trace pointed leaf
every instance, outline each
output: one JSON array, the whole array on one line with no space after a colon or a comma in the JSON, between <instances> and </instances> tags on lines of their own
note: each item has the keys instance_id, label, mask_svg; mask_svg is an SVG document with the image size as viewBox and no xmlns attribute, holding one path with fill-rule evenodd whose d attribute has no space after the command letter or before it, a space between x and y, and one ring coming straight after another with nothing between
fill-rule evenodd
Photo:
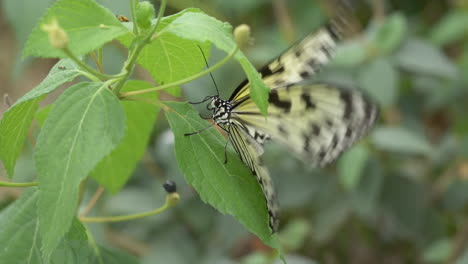
<instances>
[{"instance_id":1,"label":"pointed leaf","mask_svg":"<svg viewBox=\"0 0 468 264\"><path fill-rule=\"evenodd\" d=\"M72 80L79 75L76 64L67 58L58 62L51 70L45 79L37 86L18 100L8 111L4 113L2 120L0 122L0 160L2 160L9 176L12 177L14 173L14 168L23 146L27 135L28 130L38 107L38 103L42 100L41 96L51 92L56 89L61 85Z\"/></svg>"},{"instance_id":2,"label":"pointed leaf","mask_svg":"<svg viewBox=\"0 0 468 264\"><path fill-rule=\"evenodd\" d=\"M104 44L129 31L128 29L120 23L111 11L98 4L93 0L62 0L56 2L41 19L32 32L26 43L23 56L56 57L62 58L67 57L63 51L54 47L49 43L48 34L41 29L42 25L50 23L53 19L57 19L59 25L66 31L69 40L68 45L69 49L77 56L83 55L102 46Z\"/></svg>"},{"instance_id":3,"label":"pointed leaf","mask_svg":"<svg viewBox=\"0 0 468 264\"><path fill-rule=\"evenodd\" d=\"M228 162L224 164L224 147L226 140L213 128L191 136L184 136L184 134L205 128L210 124L201 119L196 111L189 104L167 102L166 116L175 135L175 148L178 164L188 183L194 187L200 195L201 199L214 207L222 213L231 214L249 230L260 238L266 244L279 249L277 238L271 234L268 224L268 215L265 198L257 181L250 171L234 151L228 148Z\"/></svg>"},{"instance_id":4,"label":"pointed leaf","mask_svg":"<svg viewBox=\"0 0 468 264\"><path fill-rule=\"evenodd\" d=\"M125 133L125 118L123 110L117 98L103 83L81 83L71 87L62 94L56 102L38 137L35 154L35 160L40 184L38 209L39 225L39 230L42 237L42 252L47 259L55 248L60 240L69 229L76 210L78 199L78 190L80 182L85 178L101 159L107 155L115 146L119 144Z\"/></svg>"}]
</instances>

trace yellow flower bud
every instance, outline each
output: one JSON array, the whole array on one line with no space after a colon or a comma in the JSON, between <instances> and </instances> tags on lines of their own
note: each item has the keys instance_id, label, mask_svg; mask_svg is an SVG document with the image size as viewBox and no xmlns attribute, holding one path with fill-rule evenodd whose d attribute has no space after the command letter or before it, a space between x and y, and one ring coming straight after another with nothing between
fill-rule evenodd
<instances>
[{"instance_id":1,"label":"yellow flower bud","mask_svg":"<svg viewBox=\"0 0 468 264\"><path fill-rule=\"evenodd\" d=\"M250 35L251 31L249 26L245 24L241 24L234 29L234 37L236 42L240 48L241 48L245 46L249 43L250 39Z\"/></svg>"}]
</instances>

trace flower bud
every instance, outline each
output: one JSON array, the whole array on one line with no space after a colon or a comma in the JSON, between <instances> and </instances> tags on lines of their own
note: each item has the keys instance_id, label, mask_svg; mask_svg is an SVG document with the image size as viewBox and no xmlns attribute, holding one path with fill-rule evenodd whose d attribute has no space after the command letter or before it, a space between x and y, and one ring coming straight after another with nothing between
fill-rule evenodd
<instances>
[{"instance_id":1,"label":"flower bud","mask_svg":"<svg viewBox=\"0 0 468 264\"><path fill-rule=\"evenodd\" d=\"M150 2L145 1L138 3L138 4L136 8L136 21L139 27L143 29L148 29L151 25L151 21L154 17L155 12L154 7Z\"/></svg>"},{"instance_id":2,"label":"flower bud","mask_svg":"<svg viewBox=\"0 0 468 264\"><path fill-rule=\"evenodd\" d=\"M234 29L234 37L237 44L240 48L244 47L245 46L249 43L250 39L250 35L251 31L249 26L245 24L241 24Z\"/></svg>"}]
</instances>

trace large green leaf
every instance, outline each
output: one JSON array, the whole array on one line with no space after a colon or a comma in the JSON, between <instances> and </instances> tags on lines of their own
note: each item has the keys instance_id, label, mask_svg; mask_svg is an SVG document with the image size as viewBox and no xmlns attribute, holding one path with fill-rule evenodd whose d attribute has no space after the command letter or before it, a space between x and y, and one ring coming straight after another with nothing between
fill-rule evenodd
<instances>
[{"instance_id":1,"label":"large green leaf","mask_svg":"<svg viewBox=\"0 0 468 264\"><path fill-rule=\"evenodd\" d=\"M169 33L174 34L182 38L193 40L200 42L210 42L220 49L229 53L237 46L232 36L232 27L228 23L224 23L214 18L202 13L196 12L187 12L178 17L174 21L158 33L162 36ZM242 52L238 51L235 56L235 59L239 62L246 73L251 86L250 95L263 114L266 115L268 106L268 95L269 89L263 82L260 75Z\"/></svg>"},{"instance_id":2,"label":"large green leaf","mask_svg":"<svg viewBox=\"0 0 468 264\"><path fill-rule=\"evenodd\" d=\"M78 191L80 182L85 178L101 159L105 157L115 147L119 144L125 133L125 116L122 108L116 96L108 89L106 84L100 83L81 83L71 87L60 96L56 102L38 137L35 154L35 160L40 184L38 206L39 230L42 237L42 249L45 257L49 257L63 236L68 230L74 216L78 201Z\"/></svg>"},{"instance_id":3,"label":"large green leaf","mask_svg":"<svg viewBox=\"0 0 468 264\"><path fill-rule=\"evenodd\" d=\"M36 208L38 196L37 188L31 188L22 194L21 198L16 201L12 204L0 214L0 243L3 247L0 251L0 257L2 263L17 264L68 263L88 263L91 251L88 246L87 236L83 226L74 218L72 226L60 243L58 247L53 253L50 262L45 261L40 254L41 242L40 235L38 231L38 221Z\"/></svg>"},{"instance_id":4,"label":"large green leaf","mask_svg":"<svg viewBox=\"0 0 468 264\"><path fill-rule=\"evenodd\" d=\"M423 40L415 39L409 39L396 54L396 62L404 69L410 72L437 76L450 79L458 77L459 71L453 63L438 49L431 43Z\"/></svg>"},{"instance_id":5,"label":"large green leaf","mask_svg":"<svg viewBox=\"0 0 468 264\"><path fill-rule=\"evenodd\" d=\"M196 41L184 38L171 34L164 34L160 35L150 43L144 47L137 61L140 65L146 69L159 84L165 84L186 78L200 71L205 65L202 52L208 57L209 55L210 44ZM177 14L163 18L157 32L162 30L175 19L188 12L201 12L197 9L187 9ZM118 39L126 46L130 46L134 36L133 31ZM177 88L170 91L177 96L180 90L177 86Z\"/></svg>"},{"instance_id":6,"label":"large green leaf","mask_svg":"<svg viewBox=\"0 0 468 264\"><path fill-rule=\"evenodd\" d=\"M360 87L364 90L383 107L389 107L395 104L398 98L399 80L399 74L392 63L388 59L380 58L363 66L360 71L358 76Z\"/></svg>"},{"instance_id":7,"label":"large green leaf","mask_svg":"<svg viewBox=\"0 0 468 264\"><path fill-rule=\"evenodd\" d=\"M56 89L61 85L72 80L80 74L75 63L68 59L63 59L56 64L51 70L45 79L41 83L18 100L4 115L0 123L0 158L3 162L6 169L11 178L14 173L14 169L17 159L20 154L26 138L28 129L33 119L38 106L38 102L42 100L41 96L49 93Z\"/></svg>"},{"instance_id":8,"label":"large green leaf","mask_svg":"<svg viewBox=\"0 0 468 264\"><path fill-rule=\"evenodd\" d=\"M434 152L433 148L429 143L426 138L419 134L414 131L408 129L404 127L378 127L372 132L371 137L373 143L381 150L411 154L420 154L425 155L430 157Z\"/></svg>"},{"instance_id":9,"label":"large green leaf","mask_svg":"<svg viewBox=\"0 0 468 264\"><path fill-rule=\"evenodd\" d=\"M137 164L144 154L157 116L160 109L157 105L142 102L128 101L123 101L122 105L126 115L126 123L127 131L121 143L106 157L97 165L90 175L111 192L115 193L119 191L121 187L125 184L131 175ZM122 91L131 91L153 87L153 85L142 81L131 81L126 83ZM150 94L145 97L156 101L157 97L155 93Z\"/></svg>"},{"instance_id":10,"label":"large green leaf","mask_svg":"<svg viewBox=\"0 0 468 264\"><path fill-rule=\"evenodd\" d=\"M467 23L468 25L468 12L465 10L454 10L447 13L433 28L431 34L431 39L435 44L440 45L445 45L454 41L464 38L468 32Z\"/></svg>"},{"instance_id":11,"label":"large green leaf","mask_svg":"<svg viewBox=\"0 0 468 264\"><path fill-rule=\"evenodd\" d=\"M209 123L201 119L196 111L187 104L167 102L166 116L175 135L175 145L176 157L180 168L189 184L195 188L203 201L208 203L220 211L234 216L249 230L260 238L266 244L278 249L278 243L276 236L272 235L268 223L268 215L265 199L259 185L251 172L234 151L228 148L228 163L224 164L224 146L227 140L213 128L192 136L184 136L184 133L192 132L207 127Z\"/></svg>"},{"instance_id":12,"label":"large green leaf","mask_svg":"<svg viewBox=\"0 0 468 264\"><path fill-rule=\"evenodd\" d=\"M23 55L26 56L52 57L67 57L63 51L52 46L49 41L48 34L41 29L42 25L50 23L53 19L57 19L60 26L66 31L69 40L68 47L72 50L75 55L83 55L97 48L121 35L127 33L128 29L120 23L112 12L98 4L93 0L60 0L53 5L41 19L32 32L26 43Z\"/></svg>"}]
</instances>

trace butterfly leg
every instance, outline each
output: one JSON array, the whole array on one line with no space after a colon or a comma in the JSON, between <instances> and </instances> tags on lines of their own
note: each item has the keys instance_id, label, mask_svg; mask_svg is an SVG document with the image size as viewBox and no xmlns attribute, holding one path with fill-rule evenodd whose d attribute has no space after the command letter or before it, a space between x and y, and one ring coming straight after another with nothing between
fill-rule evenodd
<instances>
[{"instance_id":1,"label":"butterfly leg","mask_svg":"<svg viewBox=\"0 0 468 264\"><path fill-rule=\"evenodd\" d=\"M185 133L184 136L189 136L197 134L206 130L212 127L213 127L214 123L212 124L209 125L209 126L197 131L189 133Z\"/></svg>"},{"instance_id":2,"label":"butterfly leg","mask_svg":"<svg viewBox=\"0 0 468 264\"><path fill-rule=\"evenodd\" d=\"M224 149L224 153L225 159L224 164L227 164L228 160L227 153L227 148L229 141L229 137L227 137L227 139ZM220 128L228 134L230 134L229 128L227 129L222 126L219 126Z\"/></svg>"}]
</instances>

